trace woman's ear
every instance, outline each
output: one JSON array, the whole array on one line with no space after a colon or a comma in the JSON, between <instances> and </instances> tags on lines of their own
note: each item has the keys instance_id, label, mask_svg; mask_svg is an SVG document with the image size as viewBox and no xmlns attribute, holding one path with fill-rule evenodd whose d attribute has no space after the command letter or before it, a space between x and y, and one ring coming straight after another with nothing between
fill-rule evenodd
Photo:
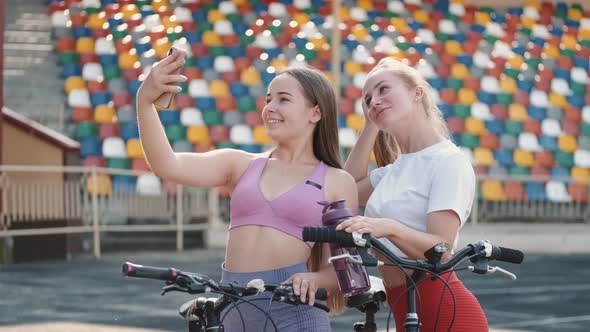
<instances>
[{"instance_id":1,"label":"woman's ear","mask_svg":"<svg viewBox=\"0 0 590 332\"><path fill-rule=\"evenodd\" d=\"M315 105L311 110L312 114L310 120L311 123L318 123L321 119L321 111L319 105Z\"/></svg>"},{"instance_id":2,"label":"woman's ear","mask_svg":"<svg viewBox=\"0 0 590 332\"><path fill-rule=\"evenodd\" d=\"M424 94L424 88L420 86L417 86L415 90L415 94L414 101L417 102L421 100L423 98Z\"/></svg>"}]
</instances>

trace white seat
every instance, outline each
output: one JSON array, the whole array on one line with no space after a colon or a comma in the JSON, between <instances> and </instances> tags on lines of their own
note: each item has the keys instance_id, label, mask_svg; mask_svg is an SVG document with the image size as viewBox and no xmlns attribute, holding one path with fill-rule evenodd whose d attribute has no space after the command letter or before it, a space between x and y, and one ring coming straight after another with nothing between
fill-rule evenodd
<instances>
[{"instance_id":1,"label":"white seat","mask_svg":"<svg viewBox=\"0 0 590 332\"><path fill-rule=\"evenodd\" d=\"M353 78L353 84L354 86L362 89L363 88L367 78L367 74L363 72L361 73L355 74Z\"/></svg>"},{"instance_id":2,"label":"white seat","mask_svg":"<svg viewBox=\"0 0 590 332\"><path fill-rule=\"evenodd\" d=\"M156 14L155 14L147 16L143 20L147 31L151 31L158 27L162 25L161 19L160 21L160 16Z\"/></svg>"},{"instance_id":3,"label":"white seat","mask_svg":"<svg viewBox=\"0 0 590 332\"><path fill-rule=\"evenodd\" d=\"M320 33L318 29L314 23L313 22L309 22L301 26L300 33L302 33L303 37L309 39L313 37L318 35Z\"/></svg>"},{"instance_id":4,"label":"white seat","mask_svg":"<svg viewBox=\"0 0 590 332\"><path fill-rule=\"evenodd\" d=\"M193 152L193 145L189 142L184 140L181 140L173 142L172 147L174 152L177 153L189 153Z\"/></svg>"},{"instance_id":5,"label":"white seat","mask_svg":"<svg viewBox=\"0 0 590 332\"><path fill-rule=\"evenodd\" d=\"M554 137L556 137L562 135L562 132L559 121L555 119L547 118L542 121L541 126L542 133L547 136Z\"/></svg>"},{"instance_id":6,"label":"white seat","mask_svg":"<svg viewBox=\"0 0 590 332\"><path fill-rule=\"evenodd\" d=\"M545 25L535 24L532 29L532 36L546 40L546 39L550 38L551 34L550 33Z\"/></svg>"},{"instance_id":7,"label":"white seat","mask_svg":"<svg viewBox=\"0 0 590 332\"><path fill-rule=\"evenodd\" d=\"M219 56L214 59L214 70L220 73L235 71L235 67L234 62L232 58L228 56Z\"/></svg>"},{"instance_id":8,"label":"white seat","mask_svg":"<svg viewBox=\"0 0 590 332\"><path fill-rule=\"evenodd\" d=\"M555 202L570 202L571 198L568 193L565 184L562 182L552 180L552 181L547 182L546 187L546 193L549 200Z\"/></svg>"},{"instance_id":9,"label":"white seat","mask_svg":"<svg viewBox=\"0 0 590 332\"><path fill-rule=\"evenodd\" d=\"M248 125L242 124L238 124L240 125L235 125L231 127L230 132L230 141L236 144L253 144L254 142L252 130Z\"/></svg>"},{"instance_id":10,"label":"white seat","mask_svg":"<svg viewBox=\"0 0 590 332\"><path fill-rule=\"evenodd\" d=\"M237 13L237 6L231 1L223 1L219 3L218 10L224 14L226 15L229 14Z\"/></svg>"},{"instance_id":11,"label":"white seat","mask_svg":"<svg viewBox=\"0 0 590 332\"><path fill-rule=\"evenodd\" d=\"M368 16L366 10L363 9L358 7L354 7L350 9L350 13L349 13L351 18L359 22L360 22L368 20Z\"/></svg>"},{"instance_id":12,"label":"white seat","mask_svg":"<svg viewBox=\"0 0 590 332\"><path fill-rule=\"evenodd\" d=\"M491 22L486 25L486 30L487 34L491 35L498 38L503 38L506 34L504 30L501 25L495 22Z\"/></svg>"},{"instance_id":13,"label":"white seat","mask_svg":"<svg viewBox=\"0 0 590 332\"><path fill-rule=\"evenodd\" d=\"M446 19L441 19L439 23L439 28L440 32L447 34L456 34L457 32L457 28L454 22L450 20Z\"/></svg>"},{"instance_id":14,"label":"white seat","mask_svg":"<svg viewBox=\"0 0 590 332\"><path fill-rule=\"evenodd\" d=\"M588 72L583 68L577 67L573 67L570 74L571 75L571 79L577 83L583 84L587 84L590 83L590 78L589 80Z\"/></svg>"},{"instance_id":15,"label":"white seat","mask_svg":"<svg viewBox=\"0 0 590 332\"><path fill-rule=\"evenodd\" d=\"M464 147L460 147L460 150L473 166L475 164L475 160L473 154L473 153L470 148Z\"/></svg>"},{"instance_id":16,"label":"white seat","mask_svg":"<svg viewBox=\"0 0 590 332\"><path fill-rule=\"evenodd\" d=\"M506 58L504 59L510 58L513 54L513 52L511 46L501 41L497 41L494 43L494 47L492 53L497 57Z\"/></svg>"},{"instance_id":17,"label":"white seat","mask_svg":"<svg viewBox=\"0 0 590 332\"><path fill-rule=\"evenodd\" d=\"M69 92L67 99L68 105L73 108L76 107L85 107L83 108L91 107L91 103L89 94L88 90L84 89L75 89Z\"/></svg>"},{"instance_id":18,"label":"white seat","mask_svg":"<svg viewBox=\"0 0 590 332\"><path fill-rule=\"evenodd\" d=\"M533 7L527 6L528 7L524 7L524 8L522 16L524 17L528 17L532 18L536 21L537 20L539 20L540 16L538 11L537 9Z\"/></svg>"},{"instance_id":19,"label":"white seat","mask_svg":"<svg viewBox=\"0 0 590 332\"><path fill-rule=\"evenodd\" d=\"M174 47L177 49L183 50L187 52L187 57L191 57L192 55L192 50L191 45L187 42L185 38L180 38L182 39L175 40L172 45Z\"/></svg>"},{"instance_id":20,"label":"white seat","mask_svg":"<svg viewBox=\"0 0 590 332\"><path fill-rule=\"evenodd\" d=\"M105 158L126 158L127 156L126 148L125 143L122 138L118 137L109 137L104 139L102 147L102 153Z\"/></svg>"},{"instance_id":21,"label":"white seat","mask_svg":"<svg viewBox=\"0 0 590 332\"><path fill-rule=\"evenodd\" d=\"M458 17L462 17L465 13L465 7L460 3L454 3L454 2L449 5L449 12L454 15Z\"/></svg>"},{"instance_id":22,"label":"white seat","mask_svg":"<svg viewBox=\"0 0 590 332\"><path fill-rule=\"evenodd\" d=\"M100 0L83 0L82 2L82 6L86 8L90 7L101 8L102 5Z\"/></svg>"},{"instance_id":23,"label":"white seat","mask_svg":"<svg viewBox=\"0 0 590 332\"><path fill-rule=\"evenodd\" d=\"M279 18L288 16L288 12L286 6L282 3L278 2L274 2L268 5L268 13L272 16L276 18Z\"/></svg>"},{"instance_id":24,"label":"white seat","mask_svg":"<svg viewBox=\"0 0 590 332\"><path fill-rule=\"evenodd\" d=\"M82 75L83 79L87 81L96 80L102 80L104 76L102 66L98 63L87 63L83 66L82 71Z\"/></svg>"},{"instance_id":25,"label":"white seat","mask_svg":"<svg viewBox=\"0 0 590 332\"><path fill-rule=\"evenodd\" d=\"M233 34L233 27L231 22L227 20L219 20L214 23L214 31L218 34L222 36L225 35L229 35Z\"/></svg>"},{"instance_id":26,"label":"white seat","mask_svg":"<svg viewBox=\"0 0 590 332\"><path fill-rule=\"evenodd\" d=\"M175 15L178 22L183 23L188 22L192 22L193 20L191 11L188 8L180 6L174 9L174 15Z\"/></svg>"},{"instance_id":27,"label":"white seat","mask_svg":"<svg viewBox=\"0 0 590 332\"><path fill-rule=\"evenodd\" d=\"M436 41L436 37L434 33L430 30L426 29L419 29L417 33L417 37L419 37L422 41L423 42L430 45Z\"/></svg>"},{"instance_id":28,"label":"white seat","mask_svg":"<svg viewBox=\"0 0 590 332\"><path fill-rule=\"evenodd\" d=\"M417 65L415 66L418 71L425 79L429 79L438 77L432 65L426 61L419 61Z\"/></svg>"},{"instance_id":29,"label":"white seat","mask_svg":"<svg viewBox=\"0 0 590 332\"><path fill-rule=\"evenodd\" d=\"M422 0L405 0L405 3L413 5L418 5L418 6L422 5Z\"/></svg>"},{"instance_id":30,"label":"white seat","mask_svg":"<svg viewBox=\"0 0 590 332\"><path fill-rule=\"evenodd\" d=\"M265 31L255 37L254 45L264 49L273 48L277 47L276 41L270 32L270 31L266 30Z\"/></svg>"},{"instance_id":31,"label":"white seat","mask_svg":"<svg viewBox=\"0 0 590 332\"><path fill-rule=\"evenodd\" d=\"M367 48L362 45L359 45L353 50L352 55L352 60L360 64L368 64L371 57L371 53L370 52Z\"/></svg>"},{"instance_id":32,"label":"white seat","mask_svg":"<svg viewBox=\"0 0 590 332\"><path fill-rule=\"evenodd\" d=\"M574 152L574 162L576 166L586 168L590 168L590 151L579 149Z\"/></svg>"},{"instance_id":33,"label":"white seat","mask_svg":"<svg viewBox=\"0 0 590 332\"><path fill-rule=\"evenodd\" d=\"M198 79L190 81L188 89L189 93L190 96L195 97L208 97L210 96L209 87L207 81L203 79Z\"/></svg>"},{"instance_id":34,"label":"white seat","mask_svg":"<svg viewBox=\"0 0 590 332\"><path fill-rule=\"evenodd\" d=\"M582 112L582 118L584 122L589 123L590 123L590 105L587 105L583 107Z\"/></svg>"},{"instance_id":35,"label":"white seat","mask_svg":"<svg viewBox=\"0 0 590 332\"><path fill-rule=\"evenodd\" d=\"M491 120L494 118L490 111L489 105L479 102L475 102L477 103L472 104L470 109L471 113L472 116L477 119L484 120Z\"/></svg>"},{"instance_id":36,"label":"white seat","mask_svg":"<svg viewBox=\"0 0 590 332\"><path fill-rule=\"evenodd\" d=\"M52 27L67 27L70 20L69 16L68 11L55 11L51 16L51 23Z\"/></svg>"},{"instance_id":37,"label":"white seat","mask_svg":"<svg viewBox=\"0 0 590 332\"><path fill-rule=\"evenodd\" d=\"M473 63L476 67L486 69L489 63L490 63L490 59L489 55L479 50L478 50L474 53L473 58Z\"/></svg>"},{"instance_id":38,"label":"white seat","mask_svg":"<svg viewBox=\"0 0 590 332\"><path fill-rule=\"evenodd\" d=\"M490 93L499 93L500 91L500 86L498 81L495 77L491 76L484 76L481 80L481 90Z\"/></svg>"},{"instance_id":39,"label":"white seat","mask_svg":"<svg viewBox=\"0 0 590 332\"><path fill-rule=\"evenodd\" d=\"M112 38L98 38L95 43L95 53L98 55L113 54L117 54L117 53L114 42L113 42Z\"/></svg>"},{"instance_id":40,"label":"white seat","mask_svg":"<svg viewBox=\"0 0 590 332\"><path fill-rule=\"evenodd\" d=\"M518 140L518 144L520 149L533 152L540 151L542 150L542 148L539 144L537 136L532 133L524 132L519 135Z\"/></svg>"},{"instance_id":41,"label":"white seat","mask_svg":"<svg viewBox=\"0 0 590 332\"><path fill-rule=\"evenodd\" d=\"M582 18L580 21L580 29L583 29L590 30L590 18Z\"/></svg>"},{"instance_id":42,"label":"white seat","mask_svg":"<svg viewBox=\"0 0 590 332\"><path fill-rule=\"evenodd\" d=\"M182 125L186 127L193 126L197 126L204 125L203 117L201 112L195 108L184 108L181 112L180 117L180 121Z\"/></svg>"},{"instance_id":43,"label":"white seat","mask_svg":"<svg viewBox=\"0 0 590 332\"><path fill-rule=\"evenodd\" d=\"M154 174L142 174L138 176L136 186L136 192L141 195L161 195L161 183L159 178Z\"/></svg>"},{"instance_id":44,"label":"white seat","mask_svg":"<svg viewBox=\"0 0 590 332\"><path fill-rule=\"evenodd\" d=\"M388 10L394 13L401 14L405 13L406 11L405 7L403 2L399 1L388 1L388 5L387 6Z\"/></svg>"},{"instance_id":45,"label":"white seat","mask_svg":"<svg viewBox=\"0 0 590 332\"><path fill-rule=\"evenodd\" d=\"M393 50L396 48L395 43L391 37L385 35L380 37L379 37L376 42L376 46L375 48L383 52L390 52L388 51Z\"/></svg>"},{"instance_id":46,"label":"white seat","mask_svg":"<svg viewBox=\"0 0 590 332\"><path fill-rule=\"evenodd\" d=\"M349 128L339 128L339 140L340 146L344 147L349 148L353 147L355 144L357 139L357 135L355 131L353 129Z\"/></svg>"},{"instance_id":47,"label":"white seat","mask_svg":"<svg viewBox=\"0 0 590 332\"><path fill-rule=\"evenodd\" d=\"M566 95L566 96L571 94L571 89L570 91L569 83L565 80L561 78L553 78L551 82L551 91L560 95Z\"/></svg>"},{"instance_id":48,"label":"white seat","mask_svg":"<svg viewBox=\"0 0 590 332\"><path fill-rule=\"evenodd\" d=\"M305 9L311 7L311 1L309 0L294 0L293 3L294 7L295 7L299 9Z\"/></svg>"},{"instance_id":49,"label":"white seat","mask_svg":"<svg viewBox=\"0 0 590 332\"><path fill-rule=\"evenodd\" d=\"M533 106L545 108L549 106L549 100L547 95L544 91L533 89L530 94L529 100Z\"/></svg>"}]
</instances>

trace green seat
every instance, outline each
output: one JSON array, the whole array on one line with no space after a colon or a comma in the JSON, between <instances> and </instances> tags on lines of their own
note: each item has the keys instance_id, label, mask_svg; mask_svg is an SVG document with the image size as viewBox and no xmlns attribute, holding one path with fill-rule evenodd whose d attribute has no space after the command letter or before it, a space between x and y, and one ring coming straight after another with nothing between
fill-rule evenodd
<instances>
[{"instance_id":1,"label":"green seat","mask_svg":"<svg viewBox=\"0 0 590 332\"><path fill-rule=\"evenodd\" d=\"M149 5L151 5L152 1L153 0L136 0L136 6L141 9L141 7Z\"/></svg>"},{"instance_id":2,"label":"green seat","mask_svg":"<svg viewBox=\"0 0 590 332\"><path fill-rule=\"evenodd\" d=\"M513 101L512 94L506 93L501 92L496 94L496 100L498 104L509 105L511 105Z\"/></svg>"},{"instance_id":3,"label":"green seat","mask_svg":"<svg viewBox=\"0 0 590 332\"><path fill-rule=\"evenodd\" d=\"M98 135L98 127L96 123L92 122L81 122L76 125L75 136L78 139L80 139L92 137L97 137Z\"/></svg>"},{"instance_id":4,"label":"green seat","mask_svg":"<svg viewBox=\"0 0 590 332\"><path fill-rule=\"evenodd\" d=\"M584 96L586 92L586 87L584 84L576 82L572 80L570 84L570 86L573 92L578 95Z\"/></svg>"},{"instance_id":5,"label":"green seat","mask_svg":"<svg viewBox=\"0 0 590 332\"><path fill-rule=\"evenodd\" d=\"M410 48L411 44L409 42L405 41L400 41L402 42L396 42L396 46L399 47L397 48L405 52Z\"/></svg>"},{"instance_id":6,"label":"green seat","mask_svg":"<svg viewBox=\"0 0 590 332\"><path fill-rule=\"evenodd\" d=\"M517 166L512 166L510 169L509 174L513 176L525 176L530 175L530 173L529 168L525 167Z\"/></svg>"},{"instance_id":7,"label":"green seat","mask_svg":"<svg viewBox=\"0 0 590 332\"><path fill-rule=\"evenodd\" d=\"M128 34L128 32L125 25L121 25L112 31L111 32L114 40L117 41L124 39Z\"/></svg>"},{"instance_id":8,"label":"green seat","mask_svg":"<svg viewBox=\"0 0 590 332\"><path fill-rule=\"evenodd\" d=\"M216 8L216 3L210 3L208 2L203 5L203 11L208 12L212 10L218 9Z\"/></svg>"},{"instance_id":9,"label":"green seat","mask_svg":"<svg viewBox=\"0 0 590 332\"><path fill-rule=\"evenodd\" d=\"M226 18L229 22L234 23L234 24L242 21L242 16L237 13L230 13L226 15Z\"/></svg>"},{"instance_id":10,"label":"green seat","mask_svg":"<svg viewBox=\"0 0 590 332\"><path fill-rule=\"evenodd\" d=\"M103 10L99 7L86 7L85 12L86 10L86 15L90 16L90 15L94 14L98 14L102 12Z\"/></svg>"},{"instance_id":11,"label":"green seat","mask_svg":"<svg viewBox=\"0 0 590 332\"><path fill-rule=\"evenodd\" d=\"M472 150L479 146L479 137L475 135L467 133L463 133L460 137L460 145L472 149Z\"/></svg>"},{"instance_id":12,"label":"green seat","mask_svg":"<svg viewBox=\"0 0 590 332\"><path fill-rule=\"evenodd\" d=\"M447 84L448 88L458 91L462 88L463 88L464 84L462 80L456 78L452 78L452 77L447 79Z\"/></svg>"},{"instance_id":13,"label":"green seat","mask_svg":"<svg viewBox=\"0 0 590 332\"><path fill-rule=\"evenodd\" d=\"M216 111L203 111L202 114L204 123L208 126L221 125L223 124L223 115L220 113Z\"/></svg>"},{"instance_id":14,"label":"green seat","mask_svg":"<svg viewBox=\"0 0 590 332\"><path fill-rule=\"evenodd\" d=\"M239 146L235 144L230 142L222 142L218 144L217 145L217 149L222 149L226 148L231 149L237 149L238 147Z\"/></svg>"},{"instance_id":15,"label":"green seat","mask_svg":"<svg viewBox=\"0 0 590 332\"><path fill-rule=\"evenodd\" d=\"M505 68L504 73L507 76L512 78L516 80L518 80L518 75L519 77L520 72L518 69L514 68Z\"/></svg>"},{"instance_id":16,"label":"green seat","mask_svg":"<svg viewBox=\"0 0 590 332\"><path fill-rule=\"evenodd\" d=\"M283 26L282 28L281 24L273 24L275 23L268 25L268 29L274 37L280 34L284 31Z\"/></svg>"},{"instance_id":17,"label":"green seat","mask_svg":"<svg viewBox=\"0 0 590 332\"><path fill-rule=\"evenodd\" d=\"M198 22L198 29L196 29L200 32L208 31L213 30L213 24L207 21L201 21L203 22ZM204 6L206 6L205 4Z\"/></svg>"},{"instance_id":18,"label":"green seat","mask_svg":"<svg viewBox=\"0 0 590 332\"><path fill-rule=\"evenodd\" d=\"M209 52L209 55L212 57L216 57L221 56L225 54L225 47L223 46L212 46L208 48Z\"/></svg>"},{"instance_id":19,"label":"green seat","mask_svg":"<svg viewBox=\"0 0 590 332\"><path fill-rule=\"evenodd\" d=\"M437 40L443 43L451 39L449 35L445 33L439 32L438 31L435 35L436 40Z\"/></svg>"},{"instance_id":20,"label":"green seat","mask_svg":"<svg viewBox=\"0 0 590 332\"><path fill-rule=\"evenodd\" d=\"M523 126L522 122L508 119L510 120L505 120L505 132L512 135L518 136L523 130Z\"/></svg>"},{"instance_id":21,"label":"green seat","mask_svg":"<svg viewBox=\"0 0 590 332\"><path fill-rule=\"evenodd\" d=\"M532 32L532 30L530 29L525 27L521 27L520 29L519 27L519 31L522 35L529 36L529 38Z\"/></svg>"},{"instance_id":22,"label":"green seat","mask_svg":"<svg viewBox=\"0 0 590 332\"><path fill-rule=\"evenodd\" d=\"M540 64L542 60L539 58L528 58L530 59L526 59L525 62L529 67L530 68L537 70L537 69Z\"/></svg>"},{"instance_id":23,"label":"green seat","mask_svg":"<svg viewBox=\"0 0 590 332\"><path fill-rule=\"evenodd\" d=\"M465 119L471 116L470 111L470 105L456 104L453 106L453 114L458 117Z\"/></svg>"},{"instance_id":24,"label":"green seat","mask_svg":"<svg viewBox=\"0 0 590 332\"><path fill-rule=\"evenodd\" d=\"M165 127L165 129L166 135L169 141L173 142L186 139L186 127L185 127L181 125L169 125Z\"/></svg>"},{"instance_id":25,"label":"green seat","mask_svg":"<svg viewBox=\"0 0 590 332\"><path fill-rule=\"evenodd\" d=\"M107 167L109 168L120 169L124 169L128 170L131 169L131 163L129 159L127 158L109 158L107 162Z\"/></svg>"},{"instance_id":26,"label":"green seat","mask_svg":"<svg viewBox=\"0 0 590 332\"><path fill-rule=\"evenodd\" d=\"M118 65L116 64L106 64L108 65L103 65L103 73L106 80L110 80L122 77L122 73Z\"/></svg>"},{"instance_id":27,"label":"green seat","mask_svg":"<svg viewBox=\"0 0 590 332\"><path fill-rule=\"evenodd\" d=\"M495 45L496 41L497 43L498 38L494 36L486 34L487 35L484 35L483 39L487 41L490 45Z\"/></svg>"},{"instance_id":28,"label":"green seat","mask_svg":"<svg viewBox=\"0 0 590 332\"><path fill-rule=\"evenodd\" d=\"M583 134L585 136L590 136L590 124L585 122L582 122L580 125L580 130Z\"/></svg>"},{"instance_id":29,"label":"green seat","mask_svg":"<svg viewBox=\"0 0 590 332\"><path fill-rule=\"evenodd\" d=\"M561 166L569 168L573 166L574 164L573 155L572 153L568 153L560 150L556 150L554 154L555 158L555 161Z\"/></svg>"},{"instance_id":30,"label":"green seat","mask_svg":"<svg viewBox=\"0 0 590 332\"><path fill-rule=\"evenodd\" d=\"M58 65L77 64L81 63L80 62L80 57L78 53L74 52L64 52L59 55L58 60Z\"/></svg>"},{"instance_id":31,"label":"green seat","mask_svg":"<svg viewBox=\"0 0 590 332\"><path fill-rule=\"evenodd\" d=\"M315 50L306 48L302 50L301 53L304 57L307 62L312 61L317 59L317 53Z\"/></svg>"},{"instance_id":32,"label":"green seat","mask_svg":"<svg viewBox=\"0 0 590 332\"><path fill-rule=\"evenodd\" d=\"M238 109L240 112L244 112L255 111L256 109L256 101L254 97L245 96L243 97L239 97L237 101L237 105Z\"/></svg>"},{"instance_id":33,"label":"green seat","mask_svg":"<svg viewBox=\"0 0 590 332\"><path fill-rule=\"evenodd\" d=\"M242 34L240 37L240 43L245 46L247 46L251 44L255 41L255 37L253 34L251 35Z\"/></svg>"},{"instance_id":34,"label":"green seat","mask_svg":"<svg viewBox=\"0 0 590 332\"><path fill-rule=\"evenodd\" d=\"M586 48L590 48L590 39L581 39L583 40L579 40L580 47L581 46Z\"/></svg>"},{"instance_id":35,"label":"green seat","mask_svg":"<svg viewBox=\"0 0 590 332\"><path fill-rule=\"evenodd\" d=\"M183 33L179 31L172 31L174 32L167 33L167 37L169 41L169 42L173 43L172 42L182 39L180 38L183 38Z\"/></svg>"},{"instance_id":36,"label":"green seat","mask_svg":"<svg viewBox=\"0 0 590 332\"><path fill-rule=\"evenodd\" d=\"M317 9L315 7L311 6L310 6L306 8L301 11L309 15L316 14L317 14Z\"/></svg>"},{"instance_id":37,"label":"green seat","mask_svg":"<svg viewBox=\"0 0 590 332\"><path fill-rule=\"evenodd\" d=\"M182 90L177 94L188 94L188 83L186 82L181 82L177 84Z\"/></svg>"}]
</instances>

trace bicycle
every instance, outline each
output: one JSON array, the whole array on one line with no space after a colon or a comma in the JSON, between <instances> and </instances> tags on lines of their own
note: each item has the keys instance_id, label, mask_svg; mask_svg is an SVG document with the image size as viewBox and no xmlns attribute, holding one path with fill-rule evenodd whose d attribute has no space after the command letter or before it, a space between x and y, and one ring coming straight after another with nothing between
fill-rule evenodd
<instances>
[{"instance_id":1,"label":"bicycle","mask_svg":"<svg viewBox=\"0 0 590 332\"><path fill-rule=\"evenodd\" d=\"M272 284L266 284L260 279L251 280L244 288L235 282L227 285L221 285L209 277L201 274L182 271L174 268L167 268L147 266L127 262L122 265L122 274L128 277L146 278L166 281L166 285L162 289L162 296L171 291L178 291L193 294L216 293L222 296L210 298L201 297L186 302L179 307L179 315L188 322L188 332L224 332L222 311L231 305L236 305L241 302L248 303L262 312L267 318L274 330L278 332L277 326L268 313L252 301L270 299L266 297L260 299L246 300L245 296L255 296L267 291L272 293L271 300L295 305L306 304L300 301L300 297L295 295L292 286L287 284L276 285ZM315 299L321 301L325 301L327 297L327 290L320 287L316 292ZM329 313L329 308L321 302L315 302L313 306ZM244 320L237 306L235 307L242 318L242 329L246 331Z\"/></svg>"},{"instance_id":2,"label":"bicycle","mask_svg":"<svg viewBox=\"0 0 590 332\"><path fill-rule=\"evenodd\" d=\"M404 324L405 332L420 332L420 320L417 313L416 303L417 285L428 278L423 278L426 273L432 274L432 279L440 279L449 290L455 303L455 297L451 287L440 275L444 273L450 273L454 271L465 270L480 274L491 274L496 272L503 273L515 280L517 276L501 267L489 265L489 261L496 260L516 264L522 263L525 255L519 250L495 246L486 240L470 244L459 250L445 262L441 262L442 257L451 247L445 243L439 243L425 253L425 260L411 260L402 258L393 253L379 241L369 234L350 233L329 228L313 227L305 227L303 231L303 240L311 242L334 243L346 247L358 247L360 254L356 256L348 255L344 258L366 266L394 265L400 268L406 275L406 287L408 310ZM355 332L374 332L378 330L374 320L374 314L385 299L377 296L374 290L370 290L368 296L368 305L365 322L355 323ZM378 252L392 262L387 264L378 260L367 251L370 248ZM468 259L474 264L461 269L455 269L456 266ZM448 330L452 327L456 309L454 309L450 326ZM411 276L403 269L410 269L415 271Z\"/></svg>"}]
</instances>

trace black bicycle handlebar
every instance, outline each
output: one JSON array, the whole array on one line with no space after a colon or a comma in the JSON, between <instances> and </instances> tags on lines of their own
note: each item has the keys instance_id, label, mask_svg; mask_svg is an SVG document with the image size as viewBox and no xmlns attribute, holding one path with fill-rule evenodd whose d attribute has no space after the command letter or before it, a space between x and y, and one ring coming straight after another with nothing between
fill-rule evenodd
<instances>
[{"instance_id":1,"label":"black bicycle handlebar","mask_svg":"<svg viewBox=\"0 0 590 332\"><path fill-rule=\"evenodd\" d=\"M515 264L521 264L524 259L524 252L514 249L496 246L492 246L492 252L489 259L492 259L502 261Z\"/></svg>"},{"instance_id":2,"label":"black bicycle handlebar","mask_svg":"<svg viewBox=\"0 0 590 332\"><path fill-rule=\"evenodd\" d=\"M125 262L122 267L122 271L125 276L132 277L154 279L175 282L178 275L178 271L174 268L164 268L148 266L145 266L128 262Z\"/></svg>"}]
</instances>

